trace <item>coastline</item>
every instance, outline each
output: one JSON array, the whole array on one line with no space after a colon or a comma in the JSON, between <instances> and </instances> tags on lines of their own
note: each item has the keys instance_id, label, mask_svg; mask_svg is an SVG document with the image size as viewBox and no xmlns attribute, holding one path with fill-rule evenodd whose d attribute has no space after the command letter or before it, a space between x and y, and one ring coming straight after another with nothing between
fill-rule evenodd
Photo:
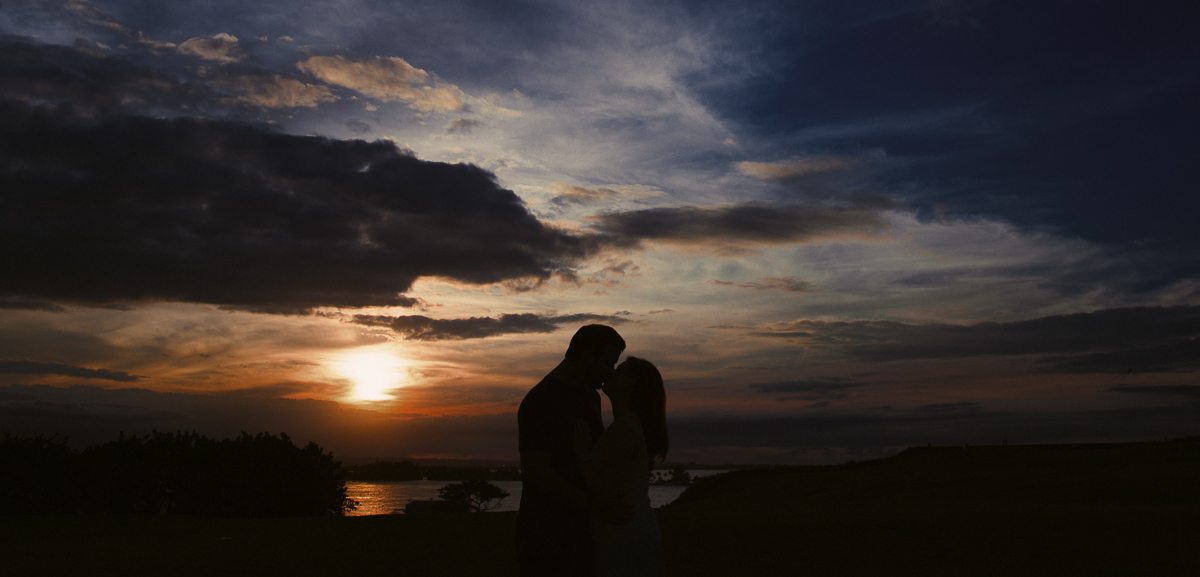
<instances>
[{"instance_id":1,"label":"coastline","mask_svg":"<svg viewBox=\"0 0 1200 577\"><path fill-rule=\"evenodd\" d=\"M763 574L852 575L1200 575L1200 528L1193 522L1200 514L1200 439L1164 443L1030 447L920 448L888 459L835 466L736 472L700 480L676 501L658 511L671 576ZM515 513L237 519L204 517L30 516L0 517L0 541L13 574L64 575L375 575L385 573L427 575L515 575Z\"/></svg>"}]
</instances>

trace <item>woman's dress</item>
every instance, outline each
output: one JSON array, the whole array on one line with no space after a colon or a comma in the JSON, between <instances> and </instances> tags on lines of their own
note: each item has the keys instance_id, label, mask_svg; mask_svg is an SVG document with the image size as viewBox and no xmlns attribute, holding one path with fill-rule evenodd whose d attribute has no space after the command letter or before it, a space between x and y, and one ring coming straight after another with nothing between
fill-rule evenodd
<instances>
[{"instance_id":1,"label":"woman's dress","mask_svg":"<svg viewBox=\"0 0 1200 577\"><path fill-rule=\"evenodd\" d=\"M631 437L638 440L632 450L633 458L621 460L615 470L607 470L602 473L609 490L615 492L622 501L634 504L635 516L628 524L619 526L597 520L592 521L598 577L661 577L665 572L661 535L648 495L650 473L649 466L650 462L641 426L633 419L621 419L613 422L597 442L595 450L602 453L606 442L627 442Z\"/></svg>"}]
</instances>

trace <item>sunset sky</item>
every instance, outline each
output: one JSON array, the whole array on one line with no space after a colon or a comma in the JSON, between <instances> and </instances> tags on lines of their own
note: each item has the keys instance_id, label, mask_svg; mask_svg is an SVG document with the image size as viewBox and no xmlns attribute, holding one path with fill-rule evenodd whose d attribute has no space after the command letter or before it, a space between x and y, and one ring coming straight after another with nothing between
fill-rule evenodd
<instances>
[{"instance_id":1,"label":"sunset sky","mask_svg":"<svg viewBox=\"0 0 1200 577\"><path fill-rule=\"evenodd\" d=\"M0 432L58 434L84 445L146 430L192 430L217 436L267 430L317 442L343 459L442 457L516 460L516 408L524 393L557 363L577 326L598 321L618 328L633 354L657 363L666 378L673 462L819 463L884 454L909 445L1134 440L1200 434L1200 143L1200 45L1193 2L940 1L642 2L4 0L0 19Z\"/></svg>"}]
</instances>

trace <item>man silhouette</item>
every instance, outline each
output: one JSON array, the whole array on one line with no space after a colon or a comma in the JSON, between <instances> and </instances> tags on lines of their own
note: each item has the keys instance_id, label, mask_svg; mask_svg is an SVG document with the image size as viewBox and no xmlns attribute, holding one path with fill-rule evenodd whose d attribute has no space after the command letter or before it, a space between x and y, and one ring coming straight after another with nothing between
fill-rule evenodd
<instances>
[{"instance_id":1,"label":"man silhouette","mask_svg":"<svg viewBox=\"0 0 1200 577\"><path fill-rule=\"evenodd\" d=\"M575 424L579 421L586 423L595 440L603 431L600 398L596 390L610 377L625 346L624 340L613 328L602 325L587 325L579 329L572 338L563 360L526 394L518 411L519 441L523 485L518 520L518 556L521 576L588 577L594 575L593 544L590 525L591 517L622 518L621 506L608 506L599 502L587 492L574 448Z\"/></svg>"}]
</instances>

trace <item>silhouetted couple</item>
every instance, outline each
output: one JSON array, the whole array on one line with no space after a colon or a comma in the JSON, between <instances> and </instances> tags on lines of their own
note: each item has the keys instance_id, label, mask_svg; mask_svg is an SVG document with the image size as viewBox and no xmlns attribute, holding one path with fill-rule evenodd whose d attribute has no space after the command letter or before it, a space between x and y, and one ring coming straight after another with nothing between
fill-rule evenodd
<instances>
[{"instance_id":1,"label":"silhouetted couple","mask_svg":"<svg viewBox=\"0 0 1200 577\"><path fill-rule=\"evenodd\" d=\"M581 327L573 337L562 362L526 394L518 414L523 487L518 524L518 549L521 575L565 577L663 576L664 571L661 535L647 495L652 458L665 458L667 443L664 384L658 370L648 361L632 357L616 367L626 343L614 329L599 324ZM614 421L605 429L601 416L601 401L596 389L602 389L610 401Z\"/></svg>"}]
</instances>

